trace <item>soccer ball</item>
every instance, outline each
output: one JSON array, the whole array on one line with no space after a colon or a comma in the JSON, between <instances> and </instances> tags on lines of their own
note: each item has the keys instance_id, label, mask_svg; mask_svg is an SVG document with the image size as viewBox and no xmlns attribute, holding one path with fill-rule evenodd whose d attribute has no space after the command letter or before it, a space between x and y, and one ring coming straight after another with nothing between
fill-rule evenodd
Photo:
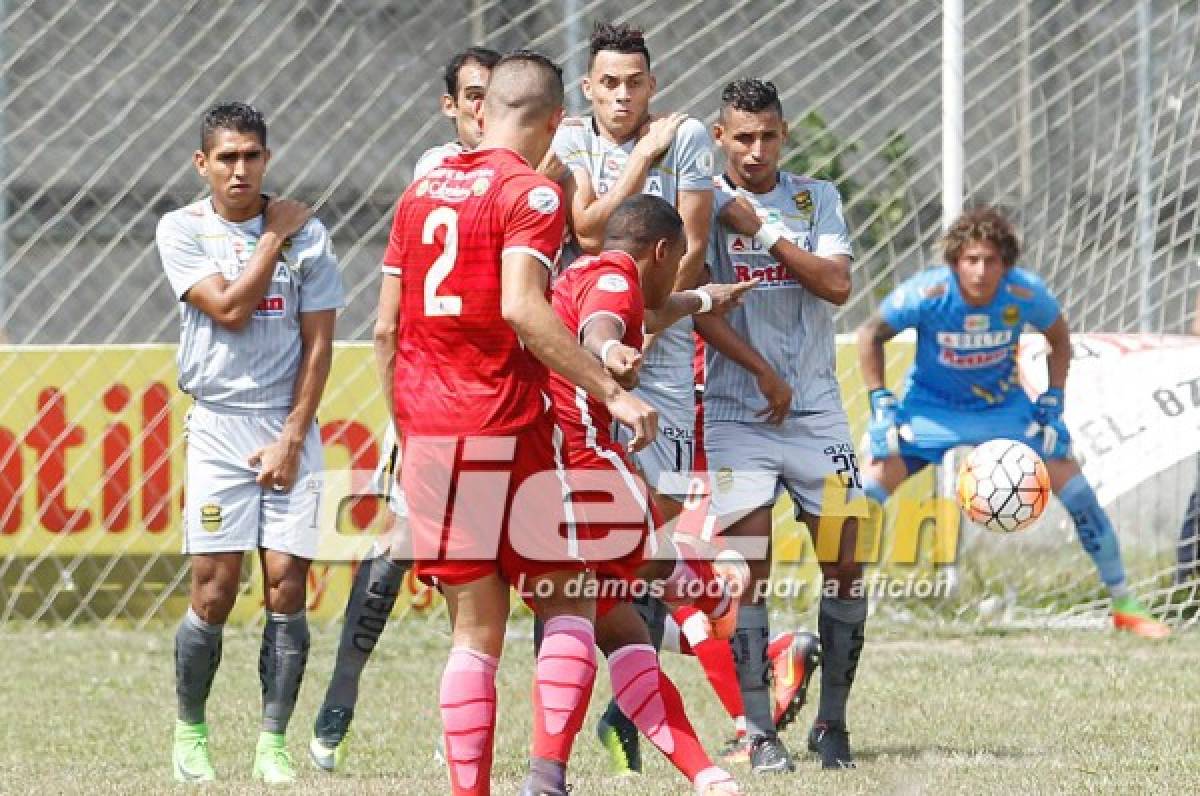
<instances>
[{"instance_id":1,"label":"soccer ball","mask_svg":"<svg viewBox=\"0 0 1200 796\"><path fill-rule=\"evenodd\" d=\"M1050 492L1050 482L1046 466L1036 452L1022 442L1006 439L996 439L977 446L964 460L957 477L957 497L960 508L972 522L996 533L1013 533L1026 529L1040 517L1047 504Z\"/></svg>"}]
</instances>

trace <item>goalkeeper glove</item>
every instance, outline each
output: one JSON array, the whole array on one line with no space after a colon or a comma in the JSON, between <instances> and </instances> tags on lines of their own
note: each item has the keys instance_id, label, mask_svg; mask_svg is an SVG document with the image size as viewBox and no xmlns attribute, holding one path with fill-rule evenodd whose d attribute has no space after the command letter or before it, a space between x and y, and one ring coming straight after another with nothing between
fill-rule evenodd
<instances>
[{"instance_id":1,"label":"goalkeeper glove","mask_svg":"<svg viewBox=\"0 0 1200 796\"><path fill-rule=\"evenodd\" d=\"M1039 441L1034 446L1043 457L1053 459L1064 458L1069 455L1070 445L1069 431L1062 419L1064 409L1065 397L1063 389L1052 387L1043 392L1034 403L1033 419L1025 433L1027 439Z\"/></svg>"},{"instance_id":2,"label":"goalkeeper glove","mask_svg":"<svg viewBox=\"0 0 1200 796\"><path fill-rule=\"evenodd\" d=\"M898 401L894 393L885 388L878 388L870 391L869 397L871 416L868 428L869 448L870 455L873 460L878 460L899 454Z\"/></svg>"}]
</instances>

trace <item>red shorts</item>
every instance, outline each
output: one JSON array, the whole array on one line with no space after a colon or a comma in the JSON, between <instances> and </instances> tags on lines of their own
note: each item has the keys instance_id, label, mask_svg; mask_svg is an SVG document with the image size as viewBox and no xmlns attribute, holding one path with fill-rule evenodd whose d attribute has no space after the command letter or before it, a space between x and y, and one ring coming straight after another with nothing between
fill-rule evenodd
<instances>
[{"instance_id":1,"label":"red shorts","mask_svg":"<svg viewBox=\"0 0 1200 796\"><path fill-rule=\"evenodd\" d=\"M647 554L653 552L652 531L660 522L644 481L618 445L600 445L596 448L570 451L570 466L567 480L571 488L569 532L585 568L594 573L599 591L596 602L596 616L604 616L616 603L629 601L637 593L630 590L645 586L639 579L639 571L645 562Z\"/></svg>"},{"instance_id":2,"label":"red shorts","mask_svg":"<svg viewBox=\"0 0 1200 796\"><path fill-rule=\"evenodd\" d=\"M530 577L556 571L582 570L583 564L569 557L563 502L563 483L555 464L552 415L546 413L533 425L508 436L448 437L405 437L400 480L408 503L415 575L427 583L464 584L495 573L516 587Z\"/></svg>"}]
</instances>

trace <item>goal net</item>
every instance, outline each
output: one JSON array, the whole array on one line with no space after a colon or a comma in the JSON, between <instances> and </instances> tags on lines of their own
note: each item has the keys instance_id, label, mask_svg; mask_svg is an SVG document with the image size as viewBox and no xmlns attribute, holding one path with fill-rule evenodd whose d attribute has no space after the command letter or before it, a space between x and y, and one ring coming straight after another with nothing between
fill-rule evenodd
<instances>
[{"instance_id":1,"label":"goal net","mask_svg":"<svg viewBox=\"0 0 1200 796\"><path fill-rule=\"evenodd\" d=\"M335 368L320 415L330 468L370 470L378 460L384 419L368 348L380 263L393 207L420 152L453 136L439 109L442 67L451 54L470 45L538 48L564 63L572 109L584 108L577 82L587 63L587 35L594 20L632 21L645 27L659 84L654 106L713 121L724 82L754 75L778 84L791 130L788 167L837 182L856 245L853 298L838 312L838 331L852 332L897 282L933 263L941 222L942 11L939 2L684 1L478 0L439 4L374 0L267 0L255 3L9 0L0 5L0 333L0 592L0 620L145 623L177 617L186 597L186 563L178 553L185 399L177 392L172 352L179 318L153 247L154 226L162 213L200 197L203 187L190 164L203 108L223 99L250 101L265 111L270 127L270 191L312 202L333 234L348 292ZM1076 433L1086 461L1110 461L1135 429L1198 426L1200 357L1170 356L1185 346L1196 290L1200 14L1193 3L1153 3L1153 15L1139 20L1139 2L970 2L965 21L965 199L1003 205L1023 229L1026 265L1043 276L1061 300L1073 333L1119 335L1106 343L1155 354L1116 385L1102 372L1086 383L1107 394L1140 384L1153 411L1118 416L1108 403L1090 409L1099 420ZM933 516L894 509L892 523L916 527L916 565L888 563L893 537L885 543L883 573L949 574L948 595L888 597L877 609L922 621L1099 622L1106 610L1093 570L1059 511L1021 538L994 538L963 528L949 562L940 560ZM1133 586L1161 615L1184 616L1197 589L1171 586L1197 461L1184 441L1130 466L1137 480L1103 470ZM337 617L349 585L349 566L318 563L310 581L317 613ZM866 401L848 343L838 353L845 401L857 434L866 422ZM336 512L341 533L366 539L382 522L382 507L365 500ZM780 571L812 574L811 554L797 536ZM939 476L925 475L904 492L916 506L938 494ZM402 610L428 614L437 602L412 583ZM897 384L909 349L895 344L890 379ZM781 533L800 534L780 507ZM780 607L801 611L806 601L790 596ZM245 590L259 593L249 565Z\"/></svg>"}]
</instances>

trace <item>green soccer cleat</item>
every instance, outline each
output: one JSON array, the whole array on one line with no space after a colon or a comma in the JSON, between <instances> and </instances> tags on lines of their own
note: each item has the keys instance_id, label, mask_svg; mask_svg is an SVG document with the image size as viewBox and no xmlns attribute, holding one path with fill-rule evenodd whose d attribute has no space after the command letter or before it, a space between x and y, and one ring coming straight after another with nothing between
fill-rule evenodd
<instances>
[{"instance_id":1,"label":"green soccer cleat","mask_svg":"<svg viewBox=\"0 0 1200 796\"><path fill-rule=\"evenodd\" d=\"M323 708L317 718L314 729L314 734L309 746L310 758L318 768L331 773L340 769L344 764L347 753L347 738L351 721L353 717L353 710L341 707Z\"/></svg>"},{"instance_id":2,"label":"green soccer cleat","mask_svg":"<svg viewBox=\"0 0 1200 796\"><path fill-rule=\"evenodd\" d=\"M1143 638L1158 640L1166 638L1171 635L1170 627L1158 620L1132 595L1126 595L1112 600L1112 612L1114 627L1118 630L1126 631Z\"/></svg>"},{"instance_id":3,"label":"green soccer cleat","mask_svg":"<svg viewBox=\"0 0 1200 796\"><path fill-rule=\"evenodd\" d=\"M285 735L263 731L260 735L256 746L252 777L269 785L282 785L295 783L296 777L295 767L286 746Z\"/></svg>"},{"instance_id":4,"label":"green soccer cleat","mask_svg":"<svg viewBox=\"0 0 1200 796\"><path fill-rule=\"evenodd\" d=\"M620 776L633 776L641 773L640 745L636 729L630 734L609 723L606 716L601 716L596 728L597 736L608 753L610 770L614 774Z\"/></svg>"},{"instance_id":5,"label":"green soccer cleat","mask_svg":"<svg viewBox=\"0 0 1200 796\"><path fill-rule=\"evenodd\" d=\"M174 778L177 783L199 783L215 781L216 777L210 758L208 743L208 729L206 723L190 724L177 720L175 727L172 760Z\"/></svg>"}]
</instances>

